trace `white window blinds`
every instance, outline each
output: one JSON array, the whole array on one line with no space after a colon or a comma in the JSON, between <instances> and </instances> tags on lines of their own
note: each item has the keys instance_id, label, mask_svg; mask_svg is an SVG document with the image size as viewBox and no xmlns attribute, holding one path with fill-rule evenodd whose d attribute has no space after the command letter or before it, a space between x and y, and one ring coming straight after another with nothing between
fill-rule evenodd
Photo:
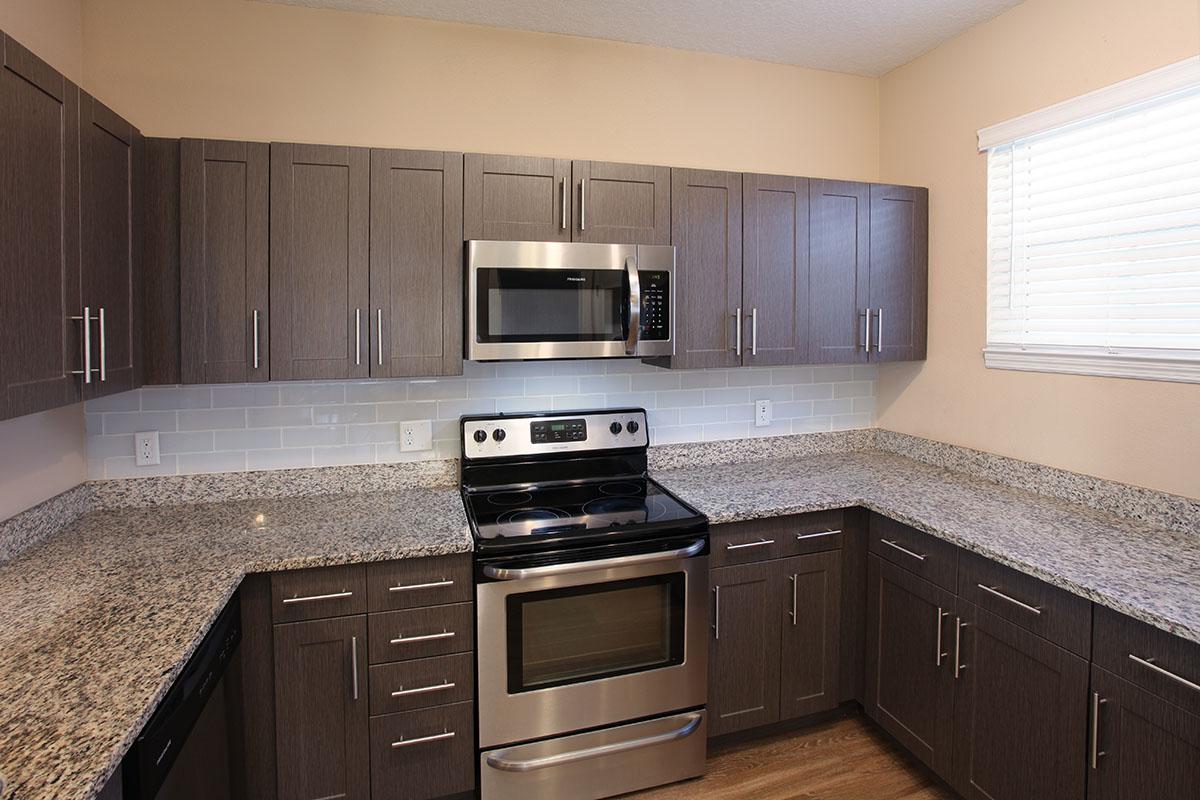
<instances>
[{"instance_id":1,"label":"white window blinds","mask_svg":"<svg viewBox=\"0 0 1200 800\"><path fill-rule=\"evenodd\" d=\"M1144 96L1137 100L1130 81L1112 88L1114 107L1097 113L1107 89L1079 99L1081 119L1071 120L1070 103L1047 109L1040 128L1035 114L980 133L981 146L988 151L987 218L988 300L986 360L989 366L1200 381L1200 71L1192 59L1171 69L1171 81L1143 81ZM996 133L1007 126L1010 136L1000 138Z\"/></svg>"}]
</instances>

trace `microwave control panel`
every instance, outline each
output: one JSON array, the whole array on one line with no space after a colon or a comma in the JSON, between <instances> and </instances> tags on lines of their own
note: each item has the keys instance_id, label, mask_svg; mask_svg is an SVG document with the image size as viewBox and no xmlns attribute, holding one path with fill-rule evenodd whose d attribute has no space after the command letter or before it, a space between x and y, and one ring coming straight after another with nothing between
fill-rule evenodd
<instances>
[{"instance_id":1,"label":"microwave control panel","mask_svg":"<svg viewBox=\"0 0 1200 800\"><path fill-rule=\"evenodd\" d=\"M640 340L665 341L670 339L670 273L666 271L655 271L639 270L639 278L641 295L640 324Z\"/></svg>"}]
</instances>

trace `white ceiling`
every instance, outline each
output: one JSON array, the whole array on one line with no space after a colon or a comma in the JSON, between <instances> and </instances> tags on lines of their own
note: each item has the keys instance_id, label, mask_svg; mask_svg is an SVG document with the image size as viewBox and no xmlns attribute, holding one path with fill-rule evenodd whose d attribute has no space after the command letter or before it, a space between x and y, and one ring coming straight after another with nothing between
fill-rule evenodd
<instances>
[{"instance_id":1,"label":"white ceiling","mask_svg":"<svg viewBox=\"0 0 1200 800\"><path fill-rule=\"evenodd\" d=\"M285 4L377 13L572 35L714 53L876 77L911 60L957 34L1018 4L1021 0L265 0Z\"/></svg>"}]
</instances>

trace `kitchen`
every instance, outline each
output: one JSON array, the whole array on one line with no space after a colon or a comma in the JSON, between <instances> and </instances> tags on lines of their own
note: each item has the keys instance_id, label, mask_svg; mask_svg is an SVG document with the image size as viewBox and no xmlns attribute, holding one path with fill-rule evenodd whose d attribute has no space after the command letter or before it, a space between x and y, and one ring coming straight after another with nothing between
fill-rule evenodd
<instances>
[{"instance_id":1,"label":"kitchen","mask_svg":"<svg viewBox=\"0 0 1200 800\"><path fill-rule=\"evenodd\" d=\"M0 9L0 239L0 421L0 798L593 798L796 797L1191 798L1200 794L1200 394L1200 204L1200 9L1193 0L937 0L927 3L755 4L752 14L717 3L429 3L418 0L7 0Z\"/></svg>"}]
</instances>

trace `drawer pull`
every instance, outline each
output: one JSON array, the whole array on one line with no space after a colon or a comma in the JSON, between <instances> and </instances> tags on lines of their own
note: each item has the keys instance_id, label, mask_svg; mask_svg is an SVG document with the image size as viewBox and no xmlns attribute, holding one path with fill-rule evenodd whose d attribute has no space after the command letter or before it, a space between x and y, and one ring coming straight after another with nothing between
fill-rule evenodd
<instances>
[{"instance_id":1,"label":"drawer pull","mask_svg":"<svg viewBox=\"0 0 1200 800\"><path fill-rule=\"evenodd\" d=\"M842 533L842 530L838 529L825 530L827 531L805 534L796 534L796 540L799 541L835 535Z\"/></svg>"},{"instance_id":2,"label":"drawer pull","mask_svg":"<svg viewBox=\"0 0 1200 800\"><path fill-rule=\"evenodd\" d=\"M455 737L456 733L452 731L443 732L443 733L410 739L401 738L400 740L391 743L391 748L399 748L414 745L434 742L451 739Z\"/></svg>"},{"instance_id":3,"label":"drawer pull","mask_svg":"<svg viewBox=\"0 0 1200 800\"><path fill-rule=\"evenodd\" d=\"M1099 758L1106 755L1106 752L1099 749L1099 735L1101 706L1108 701L1102 698L1098 692L1092 692L1091 727L1089 750L1089 766L1093 771L1099 768Z\"/></svg>"},{"instance_id":4,"label":"drawer pull","mask_svg":"<svg viewBox=\"0 0 1200 800\"><path fill-rule=\"evenodd\" d=\"M444 631L440 633L411 636L402 636L390 640L391 644L415 643L420 642L437 640L453 638L456 634L454 631Z\"/></svg>"},{"instance_id":5,"label":"drawer pull","mask_svg":"<svg viewBox=\"0 0 1200 800\"><path fill-rule=\"evenodd\" d=\"M1186 687L1196 691L1200 691L1200 685L1195 683L1154 664L1152 658L1144 659L1133 654L1129 654L1129 658L1135 662Z\"/></svg>"},{"instance_id":6,"label":"drawer pull","mask_svg":"<svg viewBox=\"0 0 1200 800\"><path fill-rule=\"evenodd\" d=\"M401 697L447 690L455 688L456 682L444 682L441 684L409 689L402 689L391 692L391 697Z\"/></svg>"},{"instance_id":7,"label":"drawer pull","mask_svg":"<svg viewBox=\"0 0 1200 800\"><path fill-rule=\"evenodd\" d=\"M726 544L726 550L729 551L755 547L768 546L776 542L772 539L760 539L760 541L735 544Z\"/></svg>"},{"instance_id":8,"label":"drawer pull","mask_svg":"<svg viewBox=\"0 0 1200 800\"><path fill-rule=\"evenodd\" d=\"M438 581L407 585L400 585L389 587L388 592L401 592L448 586L454 585L455 581L450 579L445 579Z\"/></svg>"},{"instance_id":9,"label":"drawer pull","mask_svg":"<svg viewBox=\"0 0 1200 800\"><path fill-rule=\"evenodd\" d=\"M1042 615L1042 608L1029 605L1006 594L993 587L990 587L983 584L977 584L978 588L994 596L1004 600L1024 610L1037 615Z\"/></svg>"},{"instance_id":10,"label":"drawer pull","mask_svg":"<svg viewBox=\"0 0 1200 800\"><path fill-rule=\"evenodd\" d=\"M281 601L285 604L293 604L343 598L349 597L353 595L353 591L340 591L342 592L311 596L285 598Z\"/></svg>"},{"instance_id":11,"label":"drawer pull","mask_svg":"<svg viewBox=\"0 0 1200 800\"><path fill-rule=\"evenodd\" d=\"M924 561L926 559L926 555L919 554L904 547L891 540L883 539L881 537L880 542L891 547L896 550L902 553L920 561Z\"/></svg>"}]
</instances>

